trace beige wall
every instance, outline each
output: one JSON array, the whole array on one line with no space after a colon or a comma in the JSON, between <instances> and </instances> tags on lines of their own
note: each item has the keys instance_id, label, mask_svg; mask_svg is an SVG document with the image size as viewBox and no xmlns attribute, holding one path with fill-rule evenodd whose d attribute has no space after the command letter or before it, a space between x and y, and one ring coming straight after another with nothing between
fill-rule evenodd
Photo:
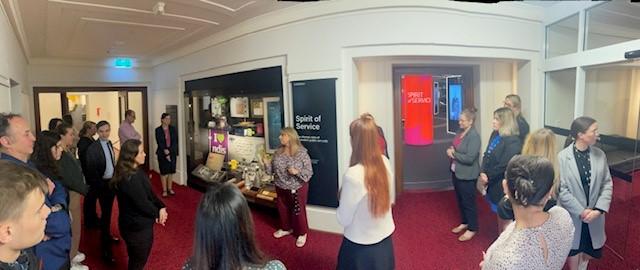
<instances>
[{"instance_id":1,"label":"beige wall","mask_svg":"<svg viewBox=\"0 0 640 270\"><path fill-rule=\"evenodd\" d=\"M584 115L590 116L597 120L599 124L599 131L604 134L611 135L617 135L632 138L637 138L638 120L638 115L640 111L640 83L637 76L640 75L640 69L634 69L630 67L605 67L586 69L586 76L584 110Z\"/></svg>"},{"instance_id":2,"label":"beige wall","mask_svg":"<svg viewBox=\"0 0 640 270\"><path fill-rule=\"evenodd\" d=\"M102 120L105 120L109 122L111 128L110 139L114 144L114 146L118 146L118 129L120 125L119 107L118 100L118 92L112 91L114 92L94 92L86 93L87 96L86 115L88 121L98 122ZM100 109L99 116L97 109Z\"/></svg>"},{"instance_id":3,"label":"beige wall","mask_svg":"<svg viewBox=\"0 0 640 270\"><path fill-rule=\"evenodd\" d=\"M0 78L0 84L6 84L6 86L0 86L0 112L9 112L20 113L29 121L31 121L33 102L30 92L27 87L27 60L25 55L22 50L17 38L7 16L5 7L0 2ZM10 89L8 84L9 78L19 84ZM36 122L32 122L34 128ZM27 98L27 102L23 101Z\"/></svg>"},{"instance_id":4,"label":"beige wall","mask_svg":"<svg viewBox=\"0 0 640 270\"><path fill-rule=\"evenodd\" d=\"M40 110L40 124L41 130L47 130L50 119L55 118L62 118L61 98L61 94L57 93L41 93L38 95Z\"/></svg>"}]
</instances>

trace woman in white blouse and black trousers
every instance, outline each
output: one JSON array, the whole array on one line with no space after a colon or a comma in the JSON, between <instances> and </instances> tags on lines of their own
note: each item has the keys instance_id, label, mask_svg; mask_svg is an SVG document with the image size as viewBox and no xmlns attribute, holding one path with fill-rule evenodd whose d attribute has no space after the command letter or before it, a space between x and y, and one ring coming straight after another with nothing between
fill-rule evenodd
<instances>
[{"instance_id":1,"label":"woman in white blouse and black trousers","mask_svg":"<svg viewBox=\"0 0 640 270\"><path fill-rule=\"evenodd\" d=\"M340 195L339 206L337 210L338 221L344 228L344 236L338 258L337 269L347 269L352 270L363 269L370 270L395 268L395 261L391 236L395 228L391 210L391 193L393 176L388 158L384 157L377 142L378 133L375 122L370 116L364 115L352 122L350 126L352 153L350 163L350 167L344 175Z\"/></svg>"}]
</instances>

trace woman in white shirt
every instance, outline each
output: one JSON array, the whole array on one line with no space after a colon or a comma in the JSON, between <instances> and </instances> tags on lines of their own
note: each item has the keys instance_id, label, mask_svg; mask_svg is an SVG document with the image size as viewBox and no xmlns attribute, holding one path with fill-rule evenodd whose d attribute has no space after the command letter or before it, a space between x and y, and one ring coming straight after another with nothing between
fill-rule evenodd
<instances>
[{"instance_id":1,"label":"woman in white shirt","mask_svg":"<svg viewBox=\"0 0 640 270\"><path fill-rule=\"evenodd\" d=\"M363 115L351 123L350 129L352 152L349 168L343 178L339 205L337 212L338 221L344 228L344 238L339 252L337 269L347 269L351 270L364 269L370 270L383 269L394 269L395 263L391 235L395 228L391 210L391 193L393 176L388 159L382 155L377 139L378 134L375 122L370 115Z\"/></svg>"},{"instance_id":2,"label":"woman in white shirt","mask_svg":"<svg viewBox=\"0 0 640 270\"><path fill-rule=\"evenodd\" d=\"M533 269L558 270L562 268L571 248L573 237L574 227L568 212L563 208L555 206L545 212L543 207L553 194L554 178L554 166L547 158L535 156L521 155L513 157L508 164L503 182L503 187L513 206L515 222L508 225L498 238L488 249L481 266L483 270L524 270Z\"/></svg>"}]
</instances>

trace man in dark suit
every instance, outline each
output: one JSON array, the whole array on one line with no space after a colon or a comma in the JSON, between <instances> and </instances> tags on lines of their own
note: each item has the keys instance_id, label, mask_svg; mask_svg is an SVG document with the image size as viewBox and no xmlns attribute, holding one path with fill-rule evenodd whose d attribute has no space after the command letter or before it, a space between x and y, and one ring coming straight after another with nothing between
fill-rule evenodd
<instances>
[{"instance_id":1,"label":"man in dark suit","mask_svg":"<svg viewBox=\"0 0 640 270\"><path fill-rule=\"evenodd\" d=\"M85 172L87 181L95 190L98 195L102 215L100 221L102 255L104 260L110 263L114 263L110 244L119 240L111 235L110 228L113 203L115 195L110 189L108 184L112 177L115 170L115 156L112 144L109 139L110 133L110 124L106 121L99 121L96 126L98 131L99 139L91 144L88 148L86 154L86 163L87 171Z\"/></svg>"}]
</instances>

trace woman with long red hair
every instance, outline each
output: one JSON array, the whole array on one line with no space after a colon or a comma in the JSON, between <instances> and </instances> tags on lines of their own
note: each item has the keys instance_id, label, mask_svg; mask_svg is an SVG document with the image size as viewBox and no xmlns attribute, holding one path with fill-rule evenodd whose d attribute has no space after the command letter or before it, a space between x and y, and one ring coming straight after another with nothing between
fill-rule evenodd
<instances>
[{"instance_id":1,"label":"woman with long red hair","mask_svg":"<svg viewBox=\"0 0 640 270\"><path fill-rule=\"evenodd\" d=\"M382 153L377 141L378 137L377 125L370 115L364 114L350 124L350 131L352 151L349 168L343 177L339 205L337 212L338 221L344 228L344 237L339 253L337 269L365 269L369 270L382 269L394 269L395 263L391 235L395 228L391 210L391 195L393 175L389 161Z\"/></svg>"}]
</instances>

